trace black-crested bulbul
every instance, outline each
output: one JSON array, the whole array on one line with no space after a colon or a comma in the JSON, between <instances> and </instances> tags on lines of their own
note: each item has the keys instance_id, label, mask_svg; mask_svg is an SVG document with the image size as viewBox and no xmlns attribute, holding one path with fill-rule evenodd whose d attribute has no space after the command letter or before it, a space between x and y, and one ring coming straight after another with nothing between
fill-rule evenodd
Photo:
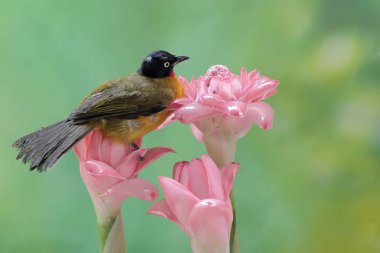
<instances>
[{"instance_id":1,"label":"black-crested bulbul","mask_svg":"<svg viewBox=\"0 0 380 253\"><path fill-rule=\"evenodd\" d=\"M78 107L64 120L27 135L17 140L13 145L20 150L17 159L22 159L22 163L30 163L30 170L44 171L54 165L61 156L93 129L98 128L109 138L117 142L135 145L134 141L159 126L171 113L165 109L173 99L181 97L183 93L182 86L173 71L175 65L190 58L186 56L176 56L161 50L151 53L144 59L137 73L105 82L84 98Z\"/></svg>"}]
</instances>

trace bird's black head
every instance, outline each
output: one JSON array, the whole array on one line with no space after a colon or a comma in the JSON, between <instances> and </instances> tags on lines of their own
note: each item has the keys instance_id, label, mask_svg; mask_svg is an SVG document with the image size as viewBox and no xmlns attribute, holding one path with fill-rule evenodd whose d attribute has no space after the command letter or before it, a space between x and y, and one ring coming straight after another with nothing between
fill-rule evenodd
<instances>
[{"instance_id":1,"label":"bird's black head","mask_svg":"<svg viewBox=\"0 0 380 253\"><path fill-rule=\"evenodd\" d=\"M154 78L159 78L166 77L170 76L172 72L175 65L190 58L186 56L176 56L162 50L159 51L155 51L150 54L144 59L138 72L139 73L144 76Z\"/></svg>"}]
</instances>

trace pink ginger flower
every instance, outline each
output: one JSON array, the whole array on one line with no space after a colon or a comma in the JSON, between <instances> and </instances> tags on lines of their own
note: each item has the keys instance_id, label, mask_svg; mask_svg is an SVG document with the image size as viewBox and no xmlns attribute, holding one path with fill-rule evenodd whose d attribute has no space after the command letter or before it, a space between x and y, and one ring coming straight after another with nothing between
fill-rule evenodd
<instances>
[{"instance_id":1,"label":"pink ginger flower","mask_svg":"<svg viewBox=\"0 0 380 253\"><path fill-rule=\"evenodd\" d=\"M101 246L102 252L125 252L124 246L123 229L120 212L123 201L128 197L133 197L148 201L152 201L158 197L159 193L158 189L148 181L138 177L138 173L149 164L164 154L173 151L169 148L163 147L158 147L150 149L144 148L135 150L131 145L125 145L113 142L104 135L98 130L94 130L78 143L74 146L74 151L80 162L80 173L93 202L97 215L101 240ZM136 144L141 146L141 139Z\"/></svg>"},{"instance_id":2,"label":"pink ginger flower","mask_svg":"<svg viewBox=\"0 0 380 253\"><path fill-rule=\"evenodd\" d=\"M176 163L173 169L173 179L165 177L158 177L166 199L156 202L148 211L148 213L163 217L175 222L189 236L194 253L229 253L229 244L233 214L229 194L239 165L234 163L227 164L220 170L209 156L204 155L202 160L198 159L194 159L190 162L182 162Z\"/></svg>"},{"instance_id":3,"label":"pink ginger flower","mask_svg":"<svg viewBox=\"0 0 380 253\"><path fill-rule=\"evenodd\" d=\"M243 67L239 76L234 74L226 67L221 65L216 65L209 68L205 76L197 79L192 79L190 83L182 76L180 79L184 87L186 97L177 99L172 104L170 108L174 110L174 114L171 119L178 120L184 123L190 123L194 134L199 140L203 140L203 135L207 133L206 125L211 126L216 117L222 117L227 128L239 139L247 133L253 124L257 124L262 128L266 130L271 129L273 122L273 111L270 105L261 101L276 93L279 81L261 75L258 71L254 70L248 73ZM208 122L203 122L204 120L208 120Z\"/></svg>"},{"instance_id":4,"label":"pink ginger flower","mask_svg":"<svg viewBox=\"0 0 380 253\"><path fill-rule=\"evenodd\" d=\"M75 146L74 150L80 162L80 172L82 177L91 196L97 198L102 203L101 205L107 210L98 210L107 213L106 217L112 217L119 210L122 203L127 197L133 197L148 201L153 201L159 194L158 189L148 181L144 179L138 178L138 173L149 164L164 154L172 151L172 149L165 147L158 147L150 149L144 148L135 150L132 146L120 144L113 142L105 136L98 130L94 130ZM141 140L135 144L141 145Z\"/></svg>"}]
</instances>

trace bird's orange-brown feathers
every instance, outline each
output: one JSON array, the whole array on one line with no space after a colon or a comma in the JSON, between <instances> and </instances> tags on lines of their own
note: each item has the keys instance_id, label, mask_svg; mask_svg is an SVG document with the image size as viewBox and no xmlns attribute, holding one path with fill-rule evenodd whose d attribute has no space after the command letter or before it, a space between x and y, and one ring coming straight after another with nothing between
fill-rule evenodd
<instances>
[{"instance_id":1,"label":"bird's orange-brown feathers","mask_svg":"<svg viewBox=\"0 0 380 253\"><path fill-rule=\"evenodd\" d=\"M95 108L103 108L104 110L97 110L100 118L96 121L97 114L92 114L93 119L88 118L93 126L98 128L110 138L118 142L123 143L132 142L158 127L171 113L164 108L173 100L183 96L183 89L181 83L175 75L171 75L168 77L157 79L148 78L135 75L109 81L101 85L82 101L81 105L78 109L79 111L87 106L92 108L84 111L83 115L91 115ZM121 87L125 94L120 95L110 96L109 101L102 101L94 102L88 100L100 93L103 98L106 90L115 89L115 86ZM120 105L121 116L114 116L118 114L118 108L112 111L105 109L107 104L112 104L113 109L116 100L124 105ZM103 116L108 113L115 114L108 117ZM119 97L121 98L125 97L125 101L118 101ZM87 103L92 105L85 105ZM140 93L144 93L142 96Z\"/></svg>"},{"instance_id":2,"label":"bird's orange-brown feathers","mask_svg":"<svg viewBox=\"0 0 380 253\"><path fill-rule=\"evenodd\" d=\"M181 84L174 74L173 69L175 65L188 59L188 56L176 56L162 50L157 50L145 57L137 73L105 82L84 98L80 104L66 119L24 136L15 141L13 146L20 150L16 159L21 159L23 163L30 163L30 170L44 171L48 168L51 168L58 160L63 155L92 130L98 128L106 135L117 142L134 144L135 140L156 128L171 114L165 109L173 100L182 96L183 90Z\"/></svg>"}]
</instances>

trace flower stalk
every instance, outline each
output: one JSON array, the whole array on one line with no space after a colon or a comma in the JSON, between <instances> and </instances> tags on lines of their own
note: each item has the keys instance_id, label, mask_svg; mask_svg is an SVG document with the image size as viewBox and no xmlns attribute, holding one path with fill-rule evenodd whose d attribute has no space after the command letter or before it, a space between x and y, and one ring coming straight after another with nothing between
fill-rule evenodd
<instances>
[{"instance_id":1,"label":"flower stalk","mask_svg":"<svg viewBox=\"0 0 380 253\"><path fill-rule=\"evenodd\" d=\"M197 122L195 125L198 129L202 131L203 135L203 139L208 153L211 158L212 158L219 168L223 167L225 164L230 163L234 161L236 146L237 141L235 135L225 122L222 116L218 116Z\"/></svg>"},{"instance_id":2,"label":"flower stalk","mask_svg":"<svg viewBox=\"0 0 380 253\"><path fill-rule=\"evenodd\" d=\"M90 133L75 146L74 150L80 162L80 173L92 200L96 212L99 234L100 253L125 253L125 245L124 232L121 214L122 204L126 198L133 197L147 201L153 201L159 194L158 189L148 181L138 177L139 172L152 162L168 152L173 152L170 148L165 147L145 148L136 149L132 146L128 144L122 144L114 142L97 129ZM136 144L141 145L141 140L138 140Z\"/></svg>"},{"instance_id":3,"label":"flower stalk","mask_svg":"<svg viewBox=\"0 0 380 253\"><path fill-rule=\"evenodd\" d=\"M100 253L125 253L125 244L123 224L122 219L121 212L119 212L116 218L109 218L108 223L104 224L98 223Z\"/></svg>"},{"instance_id":4,"label":"flower stalk","mask_svg":"<svg viewBox=\"0 0 380 253\"><path fill-rule=\"evenodd\" d=\"M233 215L233 219L231 228L230 241L230 253L238 253L239 251L238 236L236 228L237 227L236 218L237 220L236 211L236 207L233 188L232 188L229 196L230 196L231 203Z\"/></svg>"},{"instance_id":5,"label":"flower stalk","mask_svg":"<svg viewBox=\"0 0 380 253\"><path fill-rule=\"evenodd\" d=\"M228 126L225 122L223 116L218 116L203 120L194 124L203 134L203 140L205 144L207 151L209 155L213 160L220 169L225 165L234 161L237 141L236 136L232 130ZM232 188L230 193L230 197L232 209L233 217L231 229L230 240L230 253L239 253L238 240L236 230L236 207Z\"/></svg>"},{"instance_id":6,"label":"flower stalk","mask_svg":"<svg viewBox=\"0 0 380 253\"><path fill-rule=\"evenodd\" d=\"M227 164L233 162L235 157L236 145L237 140L245 136L253 124L259 125L262 129L268 130L272 127L273 119L273 111L270 105L261 101L276 93L279 82L262 75L256 70L248 72L242 67L240 75L236 75L229 70L226 66L216 65L209 68L205 75L195 79L193 78L189 83L185 78L180 77L186 96L175 100L170 107L174 114L163 125L169 124L171 121L176 120L186 124L191 124L194 136L200 141L204 142L209 155L220 169ZM230 253L238 253L236 226L236 211L233 194L231 190L230 197L233 214L233 222L230 235Z\"/></svg>"}]
</instances>

